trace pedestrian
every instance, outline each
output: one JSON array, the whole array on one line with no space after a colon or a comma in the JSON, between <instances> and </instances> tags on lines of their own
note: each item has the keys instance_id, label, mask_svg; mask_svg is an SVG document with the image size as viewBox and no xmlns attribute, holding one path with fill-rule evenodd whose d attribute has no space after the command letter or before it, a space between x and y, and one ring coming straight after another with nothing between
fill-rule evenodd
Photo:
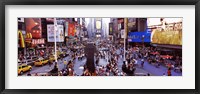
<instances>
[{"instance_id":1,"label":"pedestrian","mask_svg":"<svg viewBox=\"0 0 200 94\"><path fill-rule=\"evenodd\" d=\"M27 76L31 76L30 72L28 72Z\"/></svg>"},{"instance_id":2,"label":"pedestrian","mask_svg":"<svg viewBox=\"0 0 200 94\"><path fill-rule=\"evenodd\" d=\"M50 69L51 69L51 62L53 62L48 60L48 64Z\"/></svg>"},{"instance_id":3,"label":"pedestrian","mask_svg":"<svg viewBox=\"0 0 200 94\"><path fill-rule=\"evenodd\" d=\"M169 67L167 72L168 74L168 76L171 76L171 69Z\"/></svg>"},{"instance_id":4,"label":"pedestrian","mask_svg":"<svg viewBox=\"0 0 200 94\"><path fill-rule=\"evenodd\" d=\"M64 59L64 69L66 69L67 63L66 59L65 61Z\"/></svg>"},{"instance_id":5,"label":"pedestrian","mask_svg":"<svg viewBox=\"0 0 200 94\"><path fill-rule=\"evenodd\" d=\"M143 69L144 63L144 59L142 59L141 62L141 66Z\"/></svg>"},{"instance_id":6,"label":"pedestrian","mask_svg":"<svg viewBox=\"0 0 200 94\"><path fill-rule=\"evenodd\" d=\"M38 76L38 73L35 73L35 76Z\"/></svg>"}]
</instances>

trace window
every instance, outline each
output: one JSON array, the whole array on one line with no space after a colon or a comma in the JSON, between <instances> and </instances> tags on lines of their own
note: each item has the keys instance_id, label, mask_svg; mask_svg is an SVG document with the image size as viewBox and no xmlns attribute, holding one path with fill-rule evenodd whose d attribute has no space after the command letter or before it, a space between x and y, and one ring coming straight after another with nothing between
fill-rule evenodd
<instances>
[{"instance_id":1,"label":"window","mask_svg":"<svg viewBox=\"0 0 200 94\"><path fill-rule=\"evenodd\" d=\"M27 66L22 66L22 68L25 68Z\"/></svg>"}]
</instances>

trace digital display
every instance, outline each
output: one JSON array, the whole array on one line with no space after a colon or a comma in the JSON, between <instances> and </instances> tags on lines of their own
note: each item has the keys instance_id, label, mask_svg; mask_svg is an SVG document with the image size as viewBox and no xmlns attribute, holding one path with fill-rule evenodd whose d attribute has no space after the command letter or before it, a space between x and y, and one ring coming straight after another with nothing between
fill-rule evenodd
<instances>
[{"instance_id":1,"label":"digital display","mask_svg":"<svg viewBox=\"0 0 200 94\"><path fill-rule=\"evenodd\" d=\"M131 42L152 42L150 41L151 37L151 33L147 32L129 32L128 35L128 41Z\"/></svg>"}]
</instances>

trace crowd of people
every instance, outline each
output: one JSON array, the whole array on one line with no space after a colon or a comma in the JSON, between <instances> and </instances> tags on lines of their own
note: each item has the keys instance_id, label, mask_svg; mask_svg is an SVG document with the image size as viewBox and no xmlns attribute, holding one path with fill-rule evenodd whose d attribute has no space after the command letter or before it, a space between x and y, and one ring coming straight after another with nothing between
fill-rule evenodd
<instances>
[{"instance_id":1,"label":"crowd of people","mask_svg":"<svg viewBox=\"0 0 200 94\"><path fill-rule=\"evenodd\" d=\"M136 71L137 67L139 67L143 68L147 62L153 65L157 68L159 68L159 66L163 66L167 67L166 73L162 74L165 75L172 76L171 71L173 70L176 72L182 72L182 57L178 55L173 55L173 59L166 59L162 58L160 53L162 53L155 47L127 47L124 58L124 46L120 44L109 43L109 41L104 40L93 44L96 46L97 52L96 51L94 55L95 71L93 72L89 71L88 66L87 68L86 62L83 66L83 71L81 75L79 75L75 72L74 65L78 62L75 60L81 61L85 59L87 60L84 48L85 46L84 44L80 43L69 46L63 45L57 48L58 50L60 49L64 52L66 52L66 56L60 59L62 64L64 64L64 68L60 70L58 70L58 63L60 62L55 62L53 69L46 74L41 76L52 76L56 75L61 76L134 76ZM53 51L53 47L49 46L46 51L46 54L54 52ZM105 64L100 64L100 60L104 60ZM64 60L65 57L69 57L71 59L67 60ZM152 54L152 52L157 52L156 54ZM119 66L120 62L122 66L120 68ZM48 64L51 66L52 62ZM125 58L125 61L122 59ZM141 62L140 64L137 62ZM148 72L148 76L150 75Z\"/></svg>"},{"instance_id":2,"label":"crowd of people","mask_svg":"<svg viewBox=\"0 0 200 94\"><path fill-rule=\"evenodd\" d=\"M132 60L134 62L141 61L140 66L141 67L143 67L145 62L149 62L148 63L153 65L157 68L158 68L162 65L166 67L167 67L167 75L170 76L171 76L171 70L174 70L176 72L182 72L182 57L178 55L174 54L171 54L173 58L162 58L161 51L160 51L155 47L132 47L128 48L128 49L126 53L126 59L128 63L128 65L132 64ZM138 65L137 62L136 65ZM162 74L165 75L165 73Z\"/></svg>"},{"instance_id":3,"label":"crowd of people","mask_svg":"<svg viewBox=\"0 0 200 94\"><path fill-rule=\"evenodd\" d=\"M118 45L120 44L116 45L108 42L109 41L103 40L104 41L100 41L97 45L96 43L97 53L96 51L94 58L95 56L95 71L94 73L90 73L87 68L82 75L87 76L94 76L92 75L99 76L125 76L126 74L126 73L120 70L118 66L120 57L122 60L123 56L123 53L124 49L123 45ZM106 64L98 64L100 63L100 59L104 60L103 62Z\"/></svg>"}]
</instances>

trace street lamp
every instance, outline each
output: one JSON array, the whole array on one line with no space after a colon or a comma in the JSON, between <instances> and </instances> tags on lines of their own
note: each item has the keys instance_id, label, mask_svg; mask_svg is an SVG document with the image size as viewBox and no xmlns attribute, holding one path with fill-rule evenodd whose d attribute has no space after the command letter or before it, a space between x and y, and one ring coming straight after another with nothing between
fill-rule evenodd
<instances>
[{"instance_id":1,"label":"street lamp","mask_svg":"<svg viewBox=\"0 0 200 94\"><path fill-rule=\"evenodd\" d=\"M54 42L55 54L55 60L57 63L57 59L56 46L56 36L57 26L57 22L55 17L54 20Z\"/></svg>"}]
</instances>

